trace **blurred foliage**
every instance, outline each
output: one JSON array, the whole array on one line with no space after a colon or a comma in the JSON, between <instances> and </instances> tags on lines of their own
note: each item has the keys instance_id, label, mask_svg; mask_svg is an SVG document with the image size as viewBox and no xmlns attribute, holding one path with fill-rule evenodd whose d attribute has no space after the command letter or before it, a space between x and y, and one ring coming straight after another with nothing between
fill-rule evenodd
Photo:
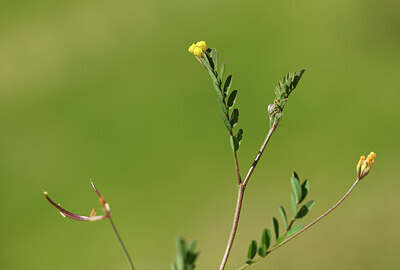
<instances>
[{"instance_id":1,"label":"blurred foliage","mask_svg":"<svg viewBox=\"0 0 400 270\"><path fill-rule=\"evenodd\" d=\"M200 253L195 251L197 243L196 241L191 241L189 245L187 245L185 240L182 238L177 238L176 241L178 252L176 256L176 263L172 263L171 266L171 270L191 270L195 269L196 265L195 263L199 254Z\"/></svg>"},{"instance_id":2,"label":"blurred foliage","mask_svg":"<svg viewBox=\"0 0 400 270\"><path fill-rule=\"evenodd\" d=\"M333 204L354 181L354 164L361 154L372 151L378 155L373 171L341 209L301 237L253 268L288 270L300 265L304 269L399 269L397 257L400 219L391 209L400 203L398 174L399 92L400 3L394 0L372 1L205 1L199 2L175 1L69 1L2 1L0 21L0 169L1 237L0 269L126 269L126 260L106 222L85 224L63 219L43 198L41 191L44 187L69 209L87 216L97 197L87 188L89 179L93 178L112 208L115 221L138 269L167 269L174 258L174 237L178 235L199 240L198 269L216 269L222 257L232 220L235 198L235 174L226 132L217 115L220 109L203 68L186 51L192 40L204 40L221 51L221 59L229 59L225 74L233 74L235 88L240 89L240 126L247 131L240 148L241 169L246 170L250 166L268 127L266 105L273 100L275 83L288 71L303 67L307 69L301 83L301 91L294 92L280 124L247 189L237 238L228 265L229 269L243 262L243 251L253 237L265 228L271 221L259 219L275 213L281 197L286 195L288 171L298 170L313 182L313 197L318 203L304 220L304 224ZM371 235L379 229L379 247L371 243Z\"/></svg>"}]
</instances>

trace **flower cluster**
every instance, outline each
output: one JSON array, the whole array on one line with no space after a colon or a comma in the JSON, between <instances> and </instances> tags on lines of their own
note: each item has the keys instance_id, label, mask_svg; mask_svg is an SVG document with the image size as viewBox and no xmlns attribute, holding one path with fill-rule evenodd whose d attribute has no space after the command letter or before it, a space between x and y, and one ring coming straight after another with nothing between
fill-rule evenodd
<instances>
[{"instance_id":1,"label":"flower cluster","mask_svg":"<svg viewBox=\"0 0 400 270\"><path fill-rule=\"evenodd\" d=\"M195 44L194 42L189 48L188 51L197 57L202 57L203 53L206 49L207 45L205 41L200 41Z\"/></svg>"},{"instance_id":2,"label":"flower cluster","mask_svg":"<svg viewBox=\"0 0 400 270\"><path fill-rule=\"evenodd\" d=\"M357 165L357 176L360 180L361 179L367 175L372 167L376 154L373 152L371 152L367 157L363 156L361 156L359 161Z\"/></svg>"}]
</instances>

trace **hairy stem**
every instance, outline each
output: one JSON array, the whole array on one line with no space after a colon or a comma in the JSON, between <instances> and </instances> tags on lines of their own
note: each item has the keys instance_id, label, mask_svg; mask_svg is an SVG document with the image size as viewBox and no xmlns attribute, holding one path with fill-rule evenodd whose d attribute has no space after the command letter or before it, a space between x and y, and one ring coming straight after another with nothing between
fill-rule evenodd
<instances>
[{"instance_id":1,"label":"hairy stem","mask_svg":"<svg viewBox=\"0 0 400 270\"><path fill-rule=\"evenodd\" d=\"M238 194L236 208L232 227L228 242L226 248L219 270L224 270L235 238L239 222L240 214L242 206L245 189L248 182L254 170L264 151L272 135L278 124L279 120L273 121L273 123L262 145L260 150L257 155L243 183L239 182L239 177L238 180ZM237 161L236 157L234 161ZM237 175L240 177L240 174ZM238 171L238 166L237 169Z\"/></svg>"},{"instance_id":2,"label":"hairy stem","mask_svg":"<svg viewBox=\"0 0 400 270\"><path fill-rule=\"evenodd\" d=\"M135 268L133 264L132 260L121 238L111 217L111 215L110 214L108 218L110 222L110 223L115 234L121 246L128 261L132 270L135 270Z\"/></svg>"},{"instance_id":3,"label":"hairy stem","mask_svg":"<svg viewBox=\"0 0 400 270\"><path fill-rule=\"evenodd\" d=\"M241 211L243 199L245 188L242 183L241 185L240 183L238 190L238 194L236 208L234 219L231 232L223 258L219 269L222 270L225 268L231 249L235 238L238 226Z\"/></svg>"},{"instance_id":4,"label":"hairy stem","mask_svg":"<svg viewBox=\"0 0 400 270\"><path fill-rule=\"evenodd\" d=\"M272 248L271 250L267 251L267 255L285 244L311 227L325 217L340 205L350 194L354 189L361 179L357 177L357 179L351 187L346 193L337 203L324 213L312 222L296 233L286 239L278 245ZM241 270L245 269L250 266L250 264L246 264L239 268L237 269ZM253 260L253 264L259 261L265 257L257 257L257 258Z\"/></svg>"},{"instance_id":5,"label":"hairy stem","mask_svg":"<svg viewBox=\"0 0 400 270\"><path fill-rule=\"evenodd\" d=\"M275 120L271 126L265 139L256 157L243 182L243 186L244 184L245 188L254 170L264 151L270 139L278 124L279 120Z\"/></svg>"},{"instance_id":6,"label":"hairy stem","mask_svg":"<svg viewBox=\"0 0 400 270\"><path fill-rule=\"evenodd\" d=\"M237 181L238 185L241 185L242 182L240 173L238 160L237 153L235 150L233 153L234 157L236 172ZM233 135L234 134L230 135L233 136Z\"/></svg>"}]
</instances>

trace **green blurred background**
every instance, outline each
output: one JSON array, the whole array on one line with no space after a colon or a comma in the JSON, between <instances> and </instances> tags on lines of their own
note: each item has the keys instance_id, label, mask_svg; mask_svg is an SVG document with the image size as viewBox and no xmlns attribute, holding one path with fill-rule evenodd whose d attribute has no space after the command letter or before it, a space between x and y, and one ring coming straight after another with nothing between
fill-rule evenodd
<instances>
[{"instance_id":1,"label":"green blurred background","mask_svg":"<svg viewBox=\"0 0 400 270\"><path fill-rule=\"evenodd\" d=\"M221 122L215 93L208 75L187 49L192 42L205 39L209 46L218 48L221 57L227 60L227 72L233 75L233 87L239 89L240 126L245 132L239 155L243 174L247 171L266 133L268 122L265 108L273 99L273 87L287 72L303 68L308 69L285 109L285 115L247 189L239 230L227 269L234 269L243 263L250 239L259 240L262 229L271 225L271 215L278 215L277 205L289 206L290 174L295 169L302 179L311 179L311 196L317 204L304 222L308 222L333 205L354 181L356 164L360 155L374 151L378 154L372 172L342 207L311 230L251 269L399 269L398 255L400 235L398 157L399 109L400 1L306 1L102 1L85 0L59 1L37 0L33 1L3 1L0 13L0 180L1 233L0 269L129 269L108 222L82 223L62 218L40 193L44 189L66 208L87 215L93 206L99 209L96 195L90 188L88 179L92 178L111 206L115 220L138 269L167 269L175 256L175 235L198 240L201 253L197 269L217 269L225 247L231 225L236 197L234 166L226 130Z\"/></svg>"}]
</instances>

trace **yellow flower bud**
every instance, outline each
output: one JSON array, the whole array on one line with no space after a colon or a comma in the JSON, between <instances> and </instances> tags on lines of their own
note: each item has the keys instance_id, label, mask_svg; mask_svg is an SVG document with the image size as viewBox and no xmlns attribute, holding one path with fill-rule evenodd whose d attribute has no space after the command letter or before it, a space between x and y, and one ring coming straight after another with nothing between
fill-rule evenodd
<instances>
[{"instance_id":1,"label":"yellow flower bud","mask_svg":"<svg viewBox=\"0 0 400 270\"><path fill-rule=\"evenodd\" d=\"M361 167L364 162L366 158L365 156L361 156L356 168L357 172L357 176L360 176L361 172Z\"/></svg>"},{"instance_id":2,"label":"yellow flower bud","mask_svg":"<svg viewBox=\"0 0 400 270\"><path fill-rule=\"evenodd\" d=\"M206 50L207 45L205 41L200 41L196 43L196 46L202 49L202 50Z\"/></svg>"},{"instance_id":3,"label":"yellow flower bud","mask_svg":"<svg viewBox=\"0 0 400 270\"><path fill-rule=\"evenodd\" d=\"M371 152L368 156L366 160L366 164L367 162L368 166L372 166L374 162L374 160L376 156L377 155L373 152Z\"/></svg>"},{"instance_id":4,"label":"yellow flower bud","mask_svg":"<svg viewBox=\"0 0 400 270\"><path fill-rule=\"evenodd\" d=\"M194 52L192 53L196 56L201 57L203 53L203 51L200 47L196 47L195 49L194 47Z\"/></svg>"},{"instance_id":5,"label":"yellow flower bud","mask_svg":"<svg viewBox=\"0 0 400 270\"><path fill-rule=\"evenodd\" d=\"M193 43L189 48L188 51L193 54L194 52L195 47L196 49L196 44Z\"/></svg>"},{"instance_id":6,"label":"yellow flower bud","mask_svg":"<svg viewBox=\"0 0 400 270\"><path fill-rule=\"evenodd\" d=\"M361 179L367 175L372 167L376 154L373 152L371 152L367 157L366 159L365 156L363 156L361 157L359 162L357 165L357 175L359 179Z\"/></svg>"}]
</instances>

